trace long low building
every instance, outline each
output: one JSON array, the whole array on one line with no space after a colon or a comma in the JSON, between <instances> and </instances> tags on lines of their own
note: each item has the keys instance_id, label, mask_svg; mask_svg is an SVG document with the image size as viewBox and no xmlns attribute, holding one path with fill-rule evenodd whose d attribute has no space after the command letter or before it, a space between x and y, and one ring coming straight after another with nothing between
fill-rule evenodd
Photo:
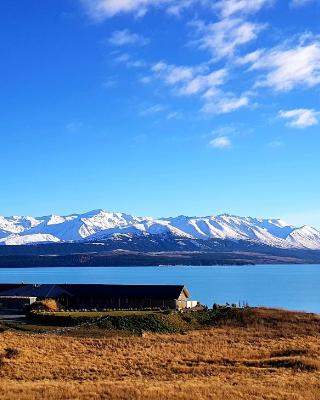
<instances>
[{"instance_id":1,"label":"long low building","mask_svg":"<svg viewBox=\"0 0 320 400\"><path fill-rule=\"evenodd\" d=\"M25 309L30 306L35 302L37 301L37 297L19 296L2 296L4 297L0 297L0 311L3 310L13 310L20 311Z\"/></svg>"},{"instance_id":2,"label":"long low building","mask_svg":"<svg viewBox=\"0 0 320 400\"><path fill-rule=\"evenodd\" d=\"M5 308L18 306L22 304L31 304L34 300L55 299L62 305L67 308L82 309L145 309L149 308L172 309L181 309L188 308L194 305L195 301L190 301L190 293L184 285L126 285L92 284L23 284L19 285L15 284L0 284L0 308Z\"/></svg>"}]
</instances>

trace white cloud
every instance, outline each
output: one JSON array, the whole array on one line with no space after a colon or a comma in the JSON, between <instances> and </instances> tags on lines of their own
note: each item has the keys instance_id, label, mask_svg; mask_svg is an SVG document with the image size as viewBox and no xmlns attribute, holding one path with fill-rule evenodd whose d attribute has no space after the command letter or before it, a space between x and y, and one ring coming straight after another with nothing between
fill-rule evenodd
<instances>
[{"instance_id":1,"label":"white cloud","mask_svg":"<svg viewBox=\"0 0 320 400\"><path fill-rule=\"evenodd\" d=\"M230 148L232 143L231 142L230 138L226 136L221 136L214 139L209 142L209 146L215 148L221 149Z\"/></svg>"},{"instance_id":2,"label":"white cloud","mask_svg":"<svg viewBox=\"0 0 320 400\"><path fill-rule=\"evenodd\" d=\"M163 62L158 63L153 65L151 69L155 77L163 81L167 85L173 87L174 94L187 96L192 95L205 95L209 90L213 90L224 83L227 77L227 69L221 69L208 72L207 67L197 66L192 67L171 65Z\"/></svg>"},{"instance_id":3,"label":"white cloud","mask_svg":"<svg viewBox=\"0 0 320 400\"><path fill-rule=\"evenodd\" d=\"M287 126L294 128L305 128L316 125L320 122L319 121L317 117L320 113L312 109L292 109L294 110L281 111L279 112L279 116L284 119L288 120Z\"/></svg>"},{"instance_id":4,"label":"white cloud","mask_svg":"<svg viewBox=\"0 0 320 400\"><path fill-rule=\"evenodd\" d=\"M178 16L185 9L192 6L203 6L217 11L223 18L238 14L250 14L255 13L262 9L265 6L272 4L275 0L80 0L80 1L86 9L89 16L98 21L113 17L120 14L128 13L132 13L138 16L144 16L151 8L160 8L160 7L170 14Z\"/></svg>"},{"instance_id":5,"label":"white cloud","mask_svg":"<svg viewBox=\"0 0 320 400\"><path fill-rule=\"evenodd\" d=\"M160 8L160 7L170 14L180 16L181 11L188 7L196 4L201 5L207 5L212 8L211 0L80 0L87 11L89 17L97 21L101 21L108 18L111 18L120 14L131 13L137 16L144 16L151 8Z\"/></svg>"},{"instance_id":6,"label":"white cloud","mask_svg":"<svg viewBox=\"0 0 320 400\"><path fill-rule=\"evenodd\" d=\"M181 1L181 0L178 2L179 1L175 1L171 2L174 3L168 7L167 10L168 13L176 16L180 16L181 12L192 5L197 2L201 3L202 2L199 0L185 0ZM204 0L202 1L204 4L205 0Z\"/></svg>"},{"instance_id":7,"label":"white cloud","mask_svg":"<svg viewBox=\"0 0 320 400\"><path fill-rule=\"evenodd\" d=\"M246 96L235 97L231 95L221 93L221 97L213 101L208 102L203 106L202 111L208 114L223 114L232 112L249 105L249 98Z\"/></svg>"},{"instance_id":8,"label":"white cloud","mask_svg":"<svg viewBox=\"0 0 320 400\"><path fill-rule=\"evenodd\" d=\"M236 133L236 129L232 126L224 126L217 128L213 130L212 129L211 135L216 136L214 137L227 136L232 136Z\"/></svg>"},{"instance_id":9,"label":"white cloud","mask_svg":"<svg viewBox=\"0 0 320 400\"><path fill-rule=\"evenodd\" d=\"M135 44L140 45L145 45L149 43L148 39L138 34L130 32L129 30L125 29L124 30L120 30L114 31L108 41L111 45L118 46L122 46Z\"/></svg>"},{"instance_id":10,"label":"white cloud","mask_svg":"<svg viewBox=\"0 0 320 400\"><path fill-rule=\"evenodd\" d=\"M265 25L246 21L240 18L227 18L215 23L209 24L208 25L198 22L196 25L198 30L202 35L200 39L196 43L201 48L210 50L215 58L232 57L238 47L246 44L256 39L258 35L265 27Z\"/></svg>"},{"instance_id":11,"label":"white cloud","mask_svg":"<svg viewBox=\"0 0 320 400\"><path fill-rule=\"evenodd\" d=\"M104 19L113 17L119 14L126 13L133 13L139 16L143 16L147 12L150 7L158 6L170 3L172 0L80 0L87 10L89 16L94 19L99 21Z\"/></svg>"},{"instance_id":12,"label":"white cloud","mask_svg":"<svg viewBox=\"0 0 320 400\"><path fill-rule=\"evenodd\" d=\"M248 95L236 96L232 93L224 93L221 88L226 81L228 76L228 71L224 68L216 70L210 71L207 66L200 65L191 67L171 65L163 62L158 62L152 66L151 71L154 75L146 78L142 81L150 83L152 79L159 79L166 85L172 88L172 94L179 96L198 96L204 103L202 111L208 114L222 114L231 112L243 107L248 106L249 102Z\"/></svg>"},{"instance_id":13,"label":"white cloud","mask_svg":"<svg viewBox=\"0 0 320 400\"><path fill-rule=\"evenodd\" d=\"M113 60L114 62L118 63L122 63L127 64L129 62L130 58L129 54L125 53L121 54L120 54L116 56Z\"/></svg>"},{"instance_id":14,"label":"white cloud","mask_svg":"<svg viewBox=\"0 0 320 400\"><path fill-rule=\"evenodd\" d=\"M244 14L248 14L255 13L261 10L265 6L267 6L273 3L273 0L219 0L215 6L215 7L220 13L224 17L229 17L232 15L240 13Z\"/></svg>"},{"instance_id":15,"label":"white cloud","mask_svg":"<svg viewBox=\"0 0 320 400\"><path fill-rule=\"evenodd\" d=\"M235 60L236 64L241 65L252 64L258 61L260 58L263 52L264 51L260 49L247 54L243 56L239 57Z\"/></svg>"},{"instance_id":16,"label":"white cloud","mask_svg":"<svg viewBox=\"0 0 320 400\"><path fill-rule=\"evenodd\" d=\"M174 85L179 83L193 79L194 75L203 69L200 67L191 67L171 65L167 64L163 62L159 62L154 64L151 69L156 75L164 80L166 84L170 85Z\"/></svg>"},{"instance_id":17,"label":"white cloud","mask_svg":"<svg viewBox=\"0 0 320 400\"><path fill-rule=\"evenodd\" d=\"M198 75L184 84L180 89L180 93L183 95L192 95L200 93L206 90L205 96L208 95L208 91L215 91L215 87L222 85L225 81L226 74L227 74L225 69L219 69L221 70L214 71L205 75Z\"/></svg>"},{"instance_id":18,"label":"white cloud","mask_svg":"<svg viewBox=\"0 0 320 400\"><path fill-rule=\"evenodd\" d=\"M146 67L146 63L142 60L132 59L130 55L126 53L121 53L123 54L115 53L118 55L112 59L115 63L124 64L126 67L131 68L142 68Z\"/></svg>"},{"instance_id":19,"label":"white cloud","mask_svg":"<svg viewBox=\"0 0 320 400\"><path fill-rule=\"evenodd\" d=\"M320 83L320 42L315 39L306 45L302 36L301 41L302 43L292 47L278 47L267 50L262 50L248 55L242 58L242 64L246 62L251 63L251 70L264 70L268 72L258 80L256 84L257 87L270 87L278 91L288 91L299 86L313 87Z\"/></svg>"},{"instance_id":20,"label":"white cloud","mask_svg":"<svg viewBox=\"0 0 320 400\"><path fill-rule=\"evenodd\" d=\"M169 113L168 113L166 117L169 120L177 119L181 119L182 117L182 113L179 111L174 111Z\"/></svg>"},{"instance_id":21,"label":"white cloud","mask_svg":"<svg viewBox=\"0 0 320 400\"><path fill-rule=\"evenodd\" d=\"M302 7L306 5L315 1L316 0L292 0L290 4L291 6L291 7L295 8Z\"/></svg>"}]
</instances>

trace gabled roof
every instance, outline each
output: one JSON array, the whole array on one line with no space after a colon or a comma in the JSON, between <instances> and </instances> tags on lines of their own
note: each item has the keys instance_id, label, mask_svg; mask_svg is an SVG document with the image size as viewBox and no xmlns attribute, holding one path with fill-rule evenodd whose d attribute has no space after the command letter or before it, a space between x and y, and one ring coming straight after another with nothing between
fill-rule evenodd
<instances>
[{"instance_id":1,"label":"gabled roof","mask_svg":"<svg viewBox=\"0 0 320 400\"><path fill-rule=\"evenodd\" d=\"M189 291L186 286L183 286L183 291L186 298L190 298L191 296Z\"/></svg>"},{"instance_id":2,"label":"gabled roof","mask_svg":"<svg viewBox=\"0 0 320 400\"><path fill-rule=\"evenodd\" d=\"M31 285L26 285L0 292L0 296L17 296L26 297L49 298L56 298L64 294L71 296L69 292L60 286L55 284L43 284L39 285L35 284L35 285L29 284Z\"/></svg>"}]
</instances>

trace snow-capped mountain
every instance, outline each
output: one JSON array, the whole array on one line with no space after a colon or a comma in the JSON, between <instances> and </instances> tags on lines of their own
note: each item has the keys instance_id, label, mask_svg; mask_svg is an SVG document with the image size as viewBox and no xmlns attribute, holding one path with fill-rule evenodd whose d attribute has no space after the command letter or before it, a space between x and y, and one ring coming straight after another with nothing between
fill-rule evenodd
<instances>
[{"instance_id":1,"label":"snow-capped mountain","mask_svg":"<svg viewBox=\"0 0 320 400\"><path fill-rule=\"evenodd\" d=\"M215 239L248 240L277 247L286 248L315 249L320 250L320 231L308 226L294 227L279 219L260 219L248 217L242 217L224 214L216 216L198 217L181 216L169 218L138 217L122 213L114 213L101 210L95 210L87 213L64 216L53 215L41 217L24 217L20 216L6 217L0 217L0 245L18 245L38 243L90 241L106 240L117 235L171 235L175 237L190 239Z\"/></svg>"}]
</instances>

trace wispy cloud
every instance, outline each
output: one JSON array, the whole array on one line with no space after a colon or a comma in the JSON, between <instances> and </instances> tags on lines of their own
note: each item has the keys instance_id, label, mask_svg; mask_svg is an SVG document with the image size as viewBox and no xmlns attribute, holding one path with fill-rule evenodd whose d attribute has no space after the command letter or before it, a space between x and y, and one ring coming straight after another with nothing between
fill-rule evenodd
<instances>
[{"instance_id":1,"label":"wispy cloud","mask_svg":"<svg viewBox=\"0 0 320 400\"><path fill-rule=\"evenodd\" d=\"M238 97L228 94L220 93L221 98L216 99L213 101L208 102L203 106L202 111L207 114L223 114L232 112L249 105L249 98L245 95Z\"/></svg>"},{"instance_id":2,"label":"wispy cloud","mask_svg":"<svg viewBox=\"0 0 320 400\"><path fill-rule=\"evenodd\" d=\"M168 13L176 16L180 16L182 11L191 6L197 3L200 4L209 4L208 0L185 0L181 1L171 1L172 4L168 6L167 11Z\"/></svg>"},{"instance_id":3,"label":"wispy cloud","mask_svg":"<svg viewBox=\"0 0 320 400\"><path fill-rule=\"evenodd\" d=\"M185 9L196 4L208 6L212 8L211 0L80 0L86 10L89 17L97 21L99 21L116 16L120 14L130 13L140 17L144 16L151 8L161 8L169 14L178 16Z\"/></svg>"},{"instance_id":4,"label":"wispy cloud","mask_svg":"<svg viewBox=\"0 0 320 400\"><path fill-rule=\"evenodd\" d=\"M124 64L126 67L131 68L144 68L146 65L145 61L142 60L134 59L127 53L114 53L117 55L112 54L113 58L112 57L113 62L120 64Z\"/></svg>"},{"instance_id":5,"label":"wispy cloud","mask_svg":"<svg viewBox=\"0 0 320 400\"><path fill-rule=\"evenodd\" d=\"M236 129L232 126L220 126L222 127L215 128L215 129L211 131L210 136L220 137L223 136L228 136L226 137L234 136L236 133Z\"/></svg>"},{"instance_id":6,"label":"wispy cloud","mask_svg":"<svg viewBox=\"0 0 320 400\"><path fill-rule=\"evenodd\" d=\"M223 18L229 17L233 15L243 15L256 13L264 7L272 4L275 0L214 0L216 1L208 0L80 0L90 18L99 21L116 16L120 14L131 13L140 17L145 15L151 8L161 8L169 14L179 16L183 10L192 6L203 6L209 9L214 10Z\"/></svg>"},{"instance_id":7,"label":"wispy cloud","mask_svg":"<svg viewBox=\"0 0 320 400\"><path fill-rule=\"evenodd\" d=\"M291 7L296 8L306 6L306 5L314 2L316 0L292 0L290 3Z\"/></svg>"},{"instance_id":8,"label":"wispy cloud","mask_svg":"<svg viewBox=\"0 0 320 400\"><path fill-rule=\"evenodd\" d=\"M250 42L256 39L258 35L266 26L265 24L254 23L238 18L227 18L218 22L210 24L205 24L201 22L194 23L198 31L201 35L200 39L196 43L200 48L210 50L210 51L216 59L233 56L237 48Z\"/></svg>"},{"instance_id":9,"label":"wispy cloud","mask_svg":"<svg viewBox=\"0 0 320 400\"><path fill-rule=\"evenodd\" d=\"M275 2L272 0L220 0L216 3L215 7L220 13L224 17L229 17L235 14L251 14L260 11L263 7L268 6Z\"/></svg>"},{"instance_id":10,"label":"wispy cloud","mask_svg":"<svg viewBox=\"0 0 320 400\"><path fill-rule=\"evenodd\" d=\"M151 67L151 76L142 78L145 83L149 83L155 80L159 80L165 85L171 88L172 94L176 96L197 96L204 104L201 110L207 114L222 114L232 112L238 109L249 105L249 99L248 95L242 95L238 96L232 93L226 93L221 89L228 79L228 73L227 69L223 68L216 70L211 70L207 65L187 66L180 66L168 64L164 62L158 62Z\"/></svg>"},{"instance_id":11,"label":"wispy cloud","mask_svg":"<svg viewBox=\"0 0 320 400\"><path fill-rule=\"evenodd\" d=\"M294 128L305 128L319 124L318 116L320 113L313 109L291 109L293 110L281 111L279 113L280 118L286 119L288 122L287 121L287 126Z\"/></svg>"},{"instance_id":12,"label":"wispy cloud","mask_svg":"<svg viewBox=\"0 0 320 400\"><path fill-rule=\"evenodd\" d=\"M113 17L119 14L128 13L133 13L139 16L145 15L149 8L166 4L171 0L80 0L86 9L89 16L93 19L98 21Z\"/></svg>"},{"instance_id":13,"label":"wispy cloud","mask_svg":"<svg viewBox=\"0 0 320 400\"><path fill-rule=\"evenodd\" d=\"M113 17L120 14L131 13L140 17L145 15L151 8L161 8L169 14L179 16L183 10L192 6L202 6L215 11L223 18L232 16L236 14L240 15L251 14L258 12L264 7L274 3L275 0L190 0L80 0L90 17L98 21Z\"/></svg>"},{"instance_id":14,"label":"wispy cloud","mask_svg":"<svg viewBox=\"0 0 320 400\"><path fill-rule=\"evenodd\" d=\"M232 144L231 139L227 136L221 136L214 139L209 142L209 146L215 148L219 149L223 149L230 148Z\"/></svg>"},{"instance_id":15,"label":"wispy cloud","mask_svg":"<svg viewBox=\"0 0 320 400\"><path fill-rule=\"evenodd\" d=\"M263 70L267 71L265 75L260 78L256 83L256 87L270 87L277 91L289 91L299 86L312 87L320 84L320 41L316 38L311 38L302 36L299 44L295 46L283 46L270 49L257 51L242 58L243 63L247 62L251 64L251 70ZM307 38L307 43L304 42Z\"/></svg>"},{"instance_id":16,"label":"wispy cloud","mask_svg":"<svg viewBox=\"0 0 320 400\"><path fill-rule=\"evenodd\" d=\"M205 95L210 90L214 90L225 82L227 75L227 70L222 68L217 70L209 71L206 66L192 66L194 67L170 65L160 61L152 66L151 70L155 78L159 79L167 85L172 87L174 94L186 96L197 95Z\"/></svg>"},{"instance_id":17,"label":"wispy cloud","mask_svg":"<svg viewBox=\"0 0 320 400\"><path fill-rule=\"evenodd\" d=\"M162 79L166 84L170 85L174 85L193 79L194 75L199 72L203 71L203 67L194 67L182 66L170 65L164 62L159 62L154 64L151 69L154 74L158 77Z\"/></svg>"},{"instance_id":18,"label":"wispy cloud","mask_svg":"<svg viewBox=\"0 0 320 400\"><path fill-rule=\"evenodd\" d=\"M108 40L108 41L111 45L118 46L133 45L133 44L137 45L141 45L143 46L148 44L150 40L136 33L131 32L127 29L123 29L125 30L118 30L113 32Z\"/></svg>"},{"instance_id":19,"label":"wispy cloud","mask_svg":"<svg viewBox=\"0 0 320 400\"><path fill-rule=\"evenodd\" d=\"M267 48L257 48L252 52L243 56L238 55L242 49L256 41L260 33L270 25L263 23L249 20L250 15L256 14L265 7L271 6L277 0L124 0L80 0L85 5L90 16L98 20L113 17L120 14L127 13L142 17L151 9L160 9L168 13L178 15L187 7L202 5L215 12L217 22L209 23L197 20L190 23L196 30L196 40L194 41L200 49L209 51L210 55L206 62L188 66L161 61L153 64L140 60L135 60L128 54L115 51L114 61L130 68L144 68L137 78L143 83L154 84L159 81L174 96L193 97L200 101L199 110L208 115L225 114L249 107L252 95L243 85L231 90L228 85L236 72L242 75L245 67L255 81L254 88L271 88L276 91L289 91L298 87L313 87L320 84L320 38L309 34L300 35L280 45ZM279 116L287 121L288 127L303 128L318 124L317 111L309 109L294 109L296 110L280 111ZM150 40L128 29L115 30L108 40L111 45L119 47L131 45L146 45ZM141 111L140 115L145 116L164 111L163 106L156 104ZM292 0L291 5L302 5L313 0ZM176 118L176 114L166 111L168 119ZM227 134L218 137L229 138Z\"/></svg>"},{"instance_id":20,"label":"wispy cloud","mask_svg":"<svg viewBox=\"0 0 320 400\"><path fill-rule=\"evenodd\" d=\"M182 117L182 113L179 111L171 111L173 112L169 112L166 117L168 119L166 120L181 119Z\"/></svg>"}]
</instances>

